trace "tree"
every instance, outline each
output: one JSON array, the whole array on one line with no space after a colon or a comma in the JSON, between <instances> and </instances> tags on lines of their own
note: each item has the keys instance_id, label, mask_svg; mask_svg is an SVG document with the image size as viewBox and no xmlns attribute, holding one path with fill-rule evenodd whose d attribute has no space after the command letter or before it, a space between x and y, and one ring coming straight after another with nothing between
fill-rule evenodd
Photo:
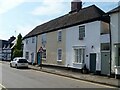
<instances>
[{"instance_id":1,"label":"tree","mask_svg":"<svg viewBox=\"0 0 120 90\"><path fill-rule=\"evenodd\" d=\"M18 57L22 57L23 56L22 45L22 35L20 33L17 37L17 39L16 43L14 47L13 54L13 58Z\"/></svg>"}]
</instances>

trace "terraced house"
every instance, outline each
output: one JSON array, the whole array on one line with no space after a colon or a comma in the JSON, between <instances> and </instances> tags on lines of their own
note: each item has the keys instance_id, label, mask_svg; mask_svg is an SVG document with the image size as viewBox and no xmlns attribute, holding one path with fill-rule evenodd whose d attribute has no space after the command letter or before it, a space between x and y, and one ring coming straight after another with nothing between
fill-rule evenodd
<instances>
[{"instance_id":1,"label":"terraced house","mask_svg":"<svg viewBox=\"0 0 120 90\"><path fill-rule=\"evenodd\" d=\"M112 68L111 68L113 73L114 71L115 73L115 68L113 67L118 66L120 66L120 35L119 37L120 33L120 4L119 6L108 12L108 13L110 16L110 21L111 35L112 43L111 41L112 49L111 47L112 51L111 49L112 53Z\"/></svg>"},{"instance_id":2,"label":"terraced house","mask_svg":"<svg viewBox=\"0 0 120 90\"><path fill-rule=\"evenodd\" d=\"M98 72L104 74L109 74L109 42L110 44L109 37L109 16L106 16L104 11L101 10L101 9L94 5L88 7L82 8L82 1L76 2L73 0L71 3L71 11L67 14L65 15L45 23L36 27L29 33L25 36L23 40L24 44L24 54L23 56L25 57L31 62L39 64L41 60L40 59L40 51L42 46L42 64L60 66L74 68L78 69L82 69L85 64L89 70L94 73ZM34 39L34 44L33 42Z\"/></svg>"}]
</instances>

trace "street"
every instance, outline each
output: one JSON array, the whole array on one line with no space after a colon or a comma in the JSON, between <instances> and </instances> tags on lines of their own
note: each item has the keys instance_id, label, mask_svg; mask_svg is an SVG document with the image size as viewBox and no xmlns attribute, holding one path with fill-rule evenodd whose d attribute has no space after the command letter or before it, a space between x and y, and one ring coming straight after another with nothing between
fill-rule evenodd
<instances>
[{"instance_id":1,"label":"street","mask_svg":"<svg viewBox=\"0 0 120 90\"><path fill-rule=\"evenodd\" d=\"M21 69L11 68L8 63L0 63L0 69L2 72L1 77L2 75L2 82L1 84L7 88L112 88L114 87L98 84L92 83L84 81L73 79L61 76L56 75L43 72L37 71L30 69ZM1 69L2 67L2 71Z\"/></svg>"}]
</instances>

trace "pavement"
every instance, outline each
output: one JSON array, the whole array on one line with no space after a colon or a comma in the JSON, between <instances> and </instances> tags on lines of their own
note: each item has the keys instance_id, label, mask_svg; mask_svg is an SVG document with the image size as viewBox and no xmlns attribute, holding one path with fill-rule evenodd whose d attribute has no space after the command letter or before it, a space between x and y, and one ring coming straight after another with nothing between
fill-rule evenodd
<instances>
[{"instance_id":1,"label":"pavement","mask_svg":"<svg viewBox=\"0 0 120 90\"><path fill-rule=\"evenodd\" d=\"M32 66L34 65L29 65L29 69L30 67L31 69L40 71L49 73L58 75L67 77L72 78L79 80L81 80L95 83L107 85L116 87L120 87L120 80L119 79L111 78L107 76L103 76L90 74L85 74L78 72L74 72L70 70L63 69L51 67L47 67L47 66L42 67L42 68L41 70L41 67L40 67L36 65Z\"/></svg>"}]
</instances>

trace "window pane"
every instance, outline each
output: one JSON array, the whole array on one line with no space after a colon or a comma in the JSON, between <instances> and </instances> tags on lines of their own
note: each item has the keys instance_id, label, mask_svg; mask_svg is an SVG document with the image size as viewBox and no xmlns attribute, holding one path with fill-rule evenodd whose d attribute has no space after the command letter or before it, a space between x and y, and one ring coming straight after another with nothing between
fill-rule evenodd
<instances>
[{"instance_id":1,"label":"window pane","mask_svg":"<svg viewBox=\"0 0 120 90\"><path fill-rule=\"evenodd\" d=\"M84 36L85 38L85 26L80 26L79 29L79 39L83 38Z\"/></svg>"},{"instance_id":2,"label":"window pane","mask_svg":"<svg viewBox=\"0 0 120 90\"><path fill-rule=\"evenodd\" d=\"M46 50L43 50L42 57L42 58L46 58Z\"/></svg>"},{"instance_id":3,"label":"window pane","mask_svg":"<svg viewBox=\"0 0 120 90\"><path fill-rule=\"evenodd\" d=\"M26 59L29 59L29 52L26 52Z\"/></svg>"},{"instance_id":4,"label":"window pane","mask_svg":"<svg viewBox=\"0 0 120 90\"><path fill-rule=\"evenodd\" d=\"M58 49L58 60L62 60L62 50L60 49Z\"/></svg>"},{"instance_id":5,"label":"window pane","mask_svg":"<svg viewBox=\"0 0 120 90\"><path fill-rule=\"evenodd\" d=\"M58 31L58 41L62 41L62 31Z\"/></svg>"},{"instance_id":6,"label":"window pane","mask_svg":"<svg viewBox=\"0 0 120 90\"><path fill-rule=\"evenodd\" d=\"M42 38L40 39L42 39L42 43L43 45L46 44L46 34L42 34Z\"/></svg>"},{"instance_id":7,"label":"window pane","mask_svg":"<svg viewBox=\"0 0 120 90\"><path fill-rule=\"evenodd\" d=\"M33 44L35 42L35 38L33 36L32 41Z\"/></svg>"},{"instance_id":8,"label":"window pane","mask_svg":"<svg viewBox=\"0 0 120 90\"><path fill-rule=\"evenodd\" d=\"M85 58L85 50L83 49L74 49L75 55L75 62L78 63L83 63Z\"/></svg>"}]
</instances>

